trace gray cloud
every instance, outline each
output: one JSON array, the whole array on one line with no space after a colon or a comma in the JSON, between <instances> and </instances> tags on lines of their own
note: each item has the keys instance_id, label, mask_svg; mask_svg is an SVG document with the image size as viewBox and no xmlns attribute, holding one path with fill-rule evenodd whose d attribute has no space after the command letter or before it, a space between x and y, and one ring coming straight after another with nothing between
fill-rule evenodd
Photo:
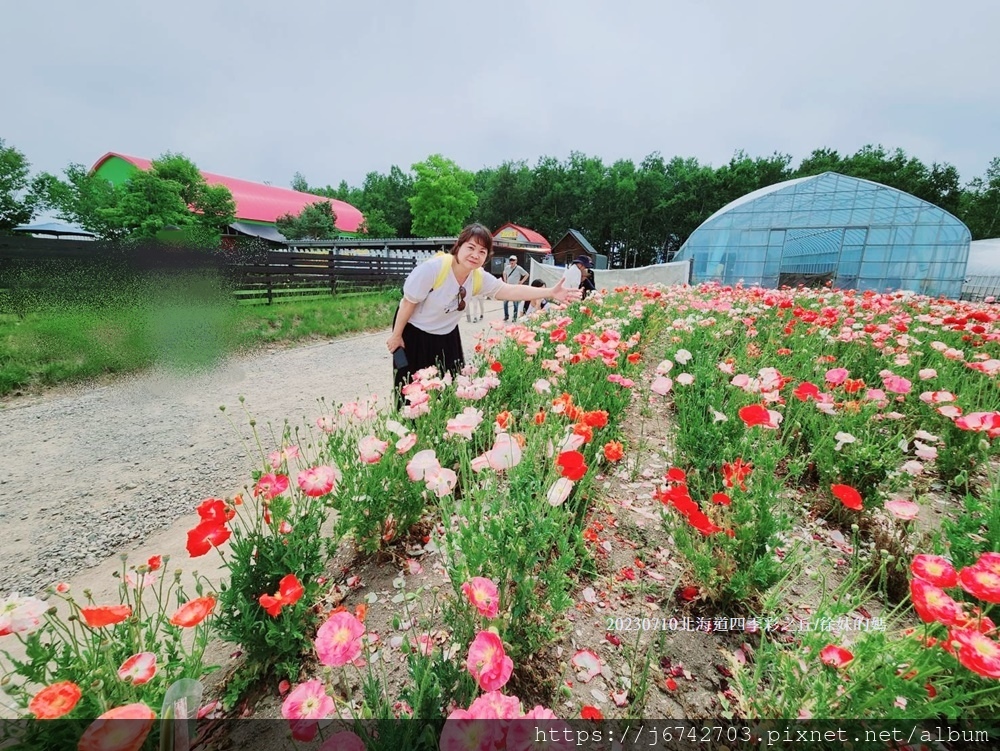
<instances>
[{"instance_id":1,"label":"gray cloud","mask_svg":"<svg viewBox=\"0 0 1000 751\"><path fill-rule=\"evenodd\" d=\"M1000 5L993 0L963 0L944 6L934 0L843 0L834 6L797 1L673 0L515 0L492 4L451 0L389 0L367 3L244 0L243 4L182 1L156 5L113 0L88 3L54 0L9 8L0 58L17 100L0 115L0 136L26 153L36 170L61 171L70 161L90 164L109 149L151 158L169 150L183 152L209 171L286 186L297 170L315 184L360 183L367 171L409 165L439 151L469 169L522 159L532 164L543 154L565 159L572 149L611 160L640 159L653 151L721 164L741 147L752 154L790 153L796 161L820 145L851 152L869 142L901 147L925 161L953 162L966 180L980 174L998 152L1000 50L992 38L1000 23Z\"/></svg>"}]
</instances>

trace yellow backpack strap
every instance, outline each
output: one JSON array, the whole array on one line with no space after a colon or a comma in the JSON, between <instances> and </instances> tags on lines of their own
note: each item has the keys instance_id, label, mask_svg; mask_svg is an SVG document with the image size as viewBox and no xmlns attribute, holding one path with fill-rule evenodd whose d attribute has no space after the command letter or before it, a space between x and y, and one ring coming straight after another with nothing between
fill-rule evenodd
<instances>
[{"instance_id":1,"label":"yellow backpack strap","mask_svg":"<svg viewBox=\"0 0 1000 751\"><path fill-rule=\"evenodd\" d=\"M432 289L436 290L442 285L451 269L453 256L449 253L440 253L433 257L440 260L440 267L434 282ZM473 272L472 296L478 295L482 287L483 279L483 274L482 269L477 268Z\"/></svg>"},{"instance_id":2,"label":"yellow backpack strap","mask_svg":"<svg viewBox=\"0 0 1000 751\"><path fill-rule=\"evenodd\" d=\"M440 259L440 267L434 282L432 289L436 290L442 285L451 269L453 255L444 253L439 253L434 257Z\"/></svg>"}]
</instances>

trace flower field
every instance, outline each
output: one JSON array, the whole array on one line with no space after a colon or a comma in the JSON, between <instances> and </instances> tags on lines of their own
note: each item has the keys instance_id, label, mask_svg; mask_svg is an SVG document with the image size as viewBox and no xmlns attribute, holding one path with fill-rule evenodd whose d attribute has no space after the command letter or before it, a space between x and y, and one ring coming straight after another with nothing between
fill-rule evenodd
<instances>
[{"instance_id":1,"label":"flower field","mask_svg":"<svg viewBox=\"0 0 1000 751\"><path fill-rule=\"evenodd\" d=\"M258 438L260 465L241 495L205 499L186 541L193 568L202 556L221 556L228 575L220 585L186 593L158 558L122 570L120 602L89 602L56 585L48 596L64 601L62 615L41 599L13 595L0 602L0 639L20 640L25 658L7 657L5 689L31 723L19 727L31 739L56 737L63 747L97 748L108 718L131 717L132 749L155 743L165 703L203 719L253 713L248 696L274 708L288 743L323 748L527 748L536 742L529 723L660 718L788 719L991 719L1000 707L1000 565L1000 478L994 458L1000 427L1000 314L991 307L896 293L729 287L620 288L486 332L467 371L454 378L425 370L405 391L405 408L393 414L371 399L328 407L311 422ZM239 645L241 664L218 681L204 657L210 638Z\"/></svg>"}]
</instances>

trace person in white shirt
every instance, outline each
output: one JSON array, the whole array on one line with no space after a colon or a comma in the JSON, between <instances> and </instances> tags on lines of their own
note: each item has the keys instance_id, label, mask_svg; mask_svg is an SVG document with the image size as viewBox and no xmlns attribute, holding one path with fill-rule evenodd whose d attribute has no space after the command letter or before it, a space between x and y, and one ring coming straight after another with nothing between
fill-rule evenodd
<instances>
[{"instance_id":1,"label":"person in white shirt","mask_svg":"<svg viewBox=\"0 0 1000 751\"><path fill-rule=\"evenodd\" d=\"M451 250L450 267L439 284L443 262L447 257L435 257L419 265L411 271L403 286L403 295L395 315L391 332L386 342L388 351L394 355L394 380L397 406L402 407L401 389L415 372L434 365L455 375L464 367L464 356L458 324L470 294L506 301L536 301L544 298L562 303L581 299L580 289L567 287L562 280L552 287L532 287L521 284L507 284L481 269L492 254L492 234L482 224L471 224L464 229ZM475 291L475 280L477 269L481 279L479 289Z\"/></svg>"},{"instance_id":2,"label":"person in white shirt","mask_svg":"<svg viewBox=\"0 0 1000 751\"><path fill-rule=\"evenodd\" d=\"M516 255L511 255L508 260L508 264L504 269L502 276L503 281L511 285L522 284L527 284L529 276L528 272L518 264ZM508 301L504 301L503 309L505 322L509 319ZM513 322L517 320L520 306L514 303L513 308Z\"/></svg>"},{"instance_id":3,"label":"person in white shirt","mask_svg":"<svg viewBox=\"0 0 1000 751\"><path fill-rule=\"evenodd\" d=\"M562 279L565 288L570 289L579 289L582 279L582 269L591 269L593 266L591 259L586 255L580 255L568 266L564 272Z\"/></svg>"}]
</instances>

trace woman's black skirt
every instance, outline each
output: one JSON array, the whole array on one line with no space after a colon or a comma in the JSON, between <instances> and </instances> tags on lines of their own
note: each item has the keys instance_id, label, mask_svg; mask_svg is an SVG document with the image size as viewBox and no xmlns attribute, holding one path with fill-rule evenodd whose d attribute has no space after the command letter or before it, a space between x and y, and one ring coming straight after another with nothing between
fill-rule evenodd
<instances>
[{"instance_id":1,"label":"woman's black skirt","mask_svg":"<svg viewBox=\"0 0 1000 751\"><path fill-rule=\"evenodd\" d=\"M413 373L433 365L437 366L440 370L450 372L454 377L464 366L464 355L458 324L451 332L442 335L430 334L408 323L402 334L408 364L406 368L394 369L394 387L397 408L401 408L404 403L400 389L409 382Z\"/></svg>"}]
</instances>

